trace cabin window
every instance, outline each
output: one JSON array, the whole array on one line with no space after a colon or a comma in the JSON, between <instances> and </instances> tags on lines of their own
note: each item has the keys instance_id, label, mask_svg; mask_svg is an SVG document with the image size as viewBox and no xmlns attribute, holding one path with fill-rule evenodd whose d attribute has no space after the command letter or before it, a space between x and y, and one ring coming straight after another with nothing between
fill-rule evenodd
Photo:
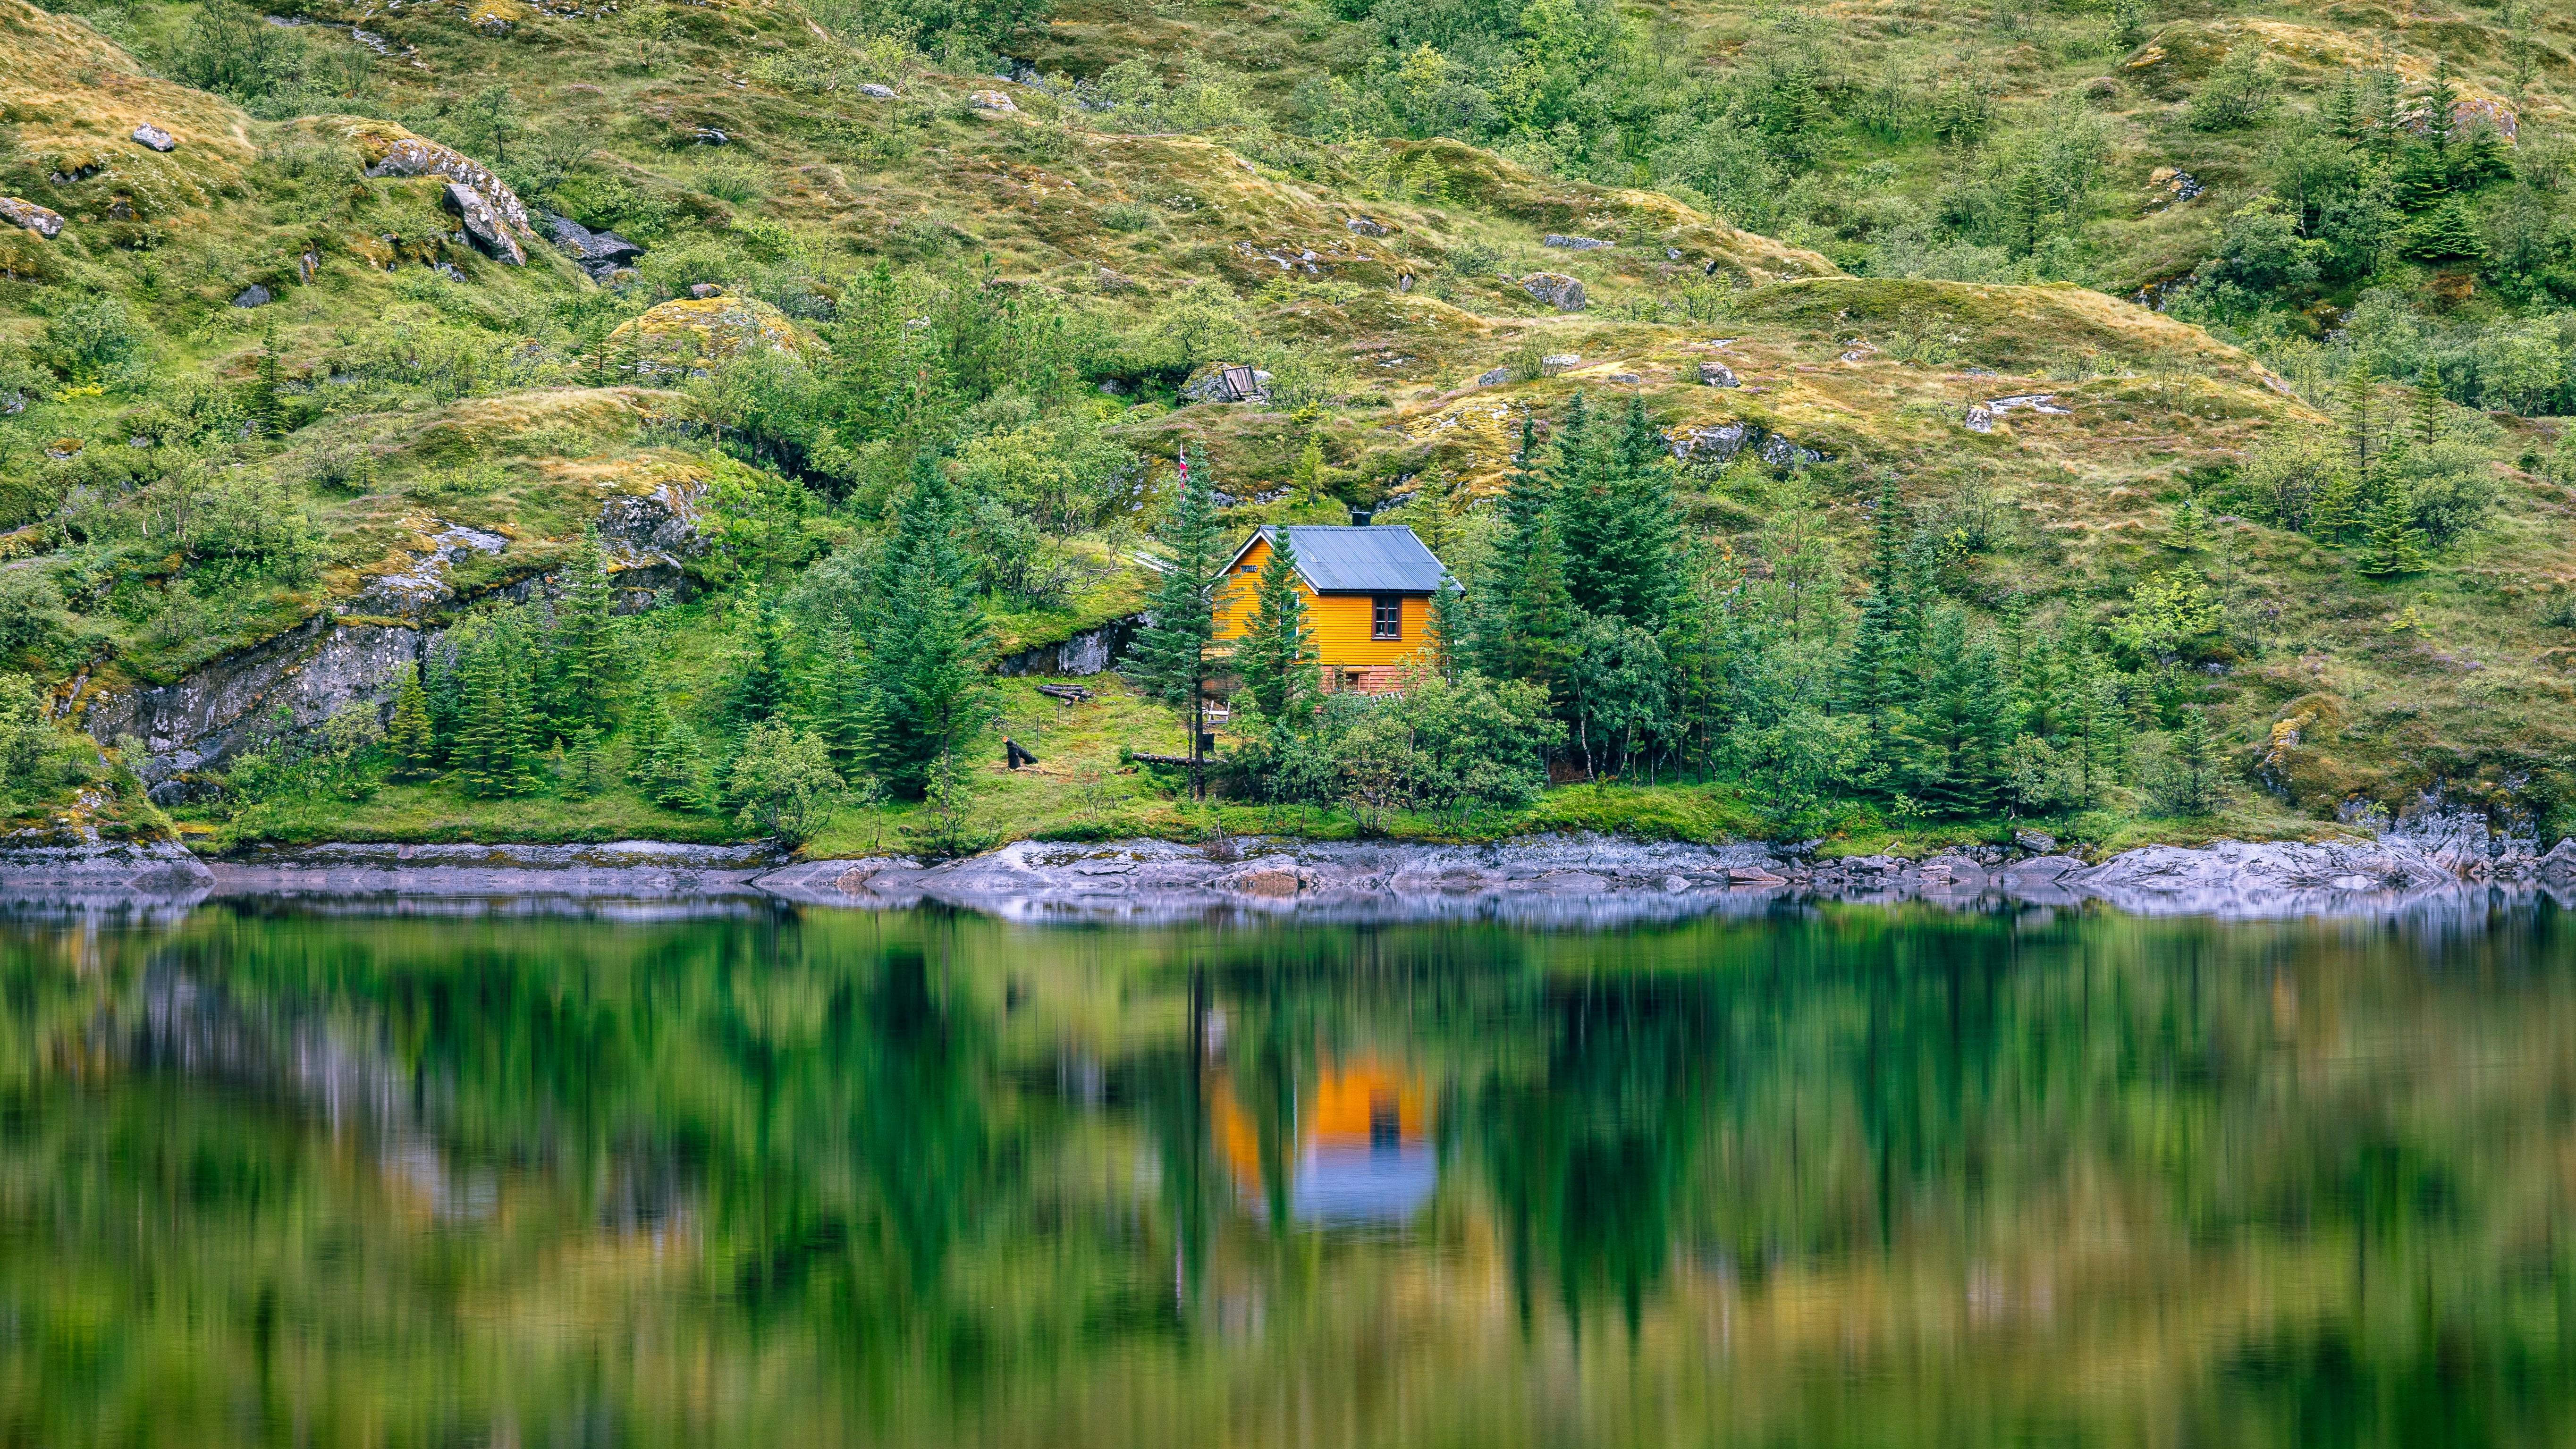
<instances>
[{"instance_id":1,"label":"cabin window","mask_svg":"<svg viewBox=\"0 0 2576 1449\"><path fill-rule=\"evenodd\" d=\"M1374 596L1372 602L1372 638L1376 640L1401 640L1401 596Z\"/></svg>"}]
</instances>

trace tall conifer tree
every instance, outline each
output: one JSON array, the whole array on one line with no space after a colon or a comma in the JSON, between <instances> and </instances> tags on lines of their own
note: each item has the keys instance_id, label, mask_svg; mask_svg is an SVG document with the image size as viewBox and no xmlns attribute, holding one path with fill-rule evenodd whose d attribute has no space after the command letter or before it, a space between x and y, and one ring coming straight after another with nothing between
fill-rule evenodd
<instances>
[{"instance_id":1,"label":"tall conifer tree","mask_svg":"<svg viewBox=\"0 0 2576 1449\"><path fill-rule=\"evenodd\" d=\"M1204 465L1188 476L1159 536L1169 551L1168 567L1147 596L1151 625L1138 634L1125 673L1146 696L1175 710L1186 730L1194 793L1204 793L1202 740L1206 687L1213 670L1216 594L1224 579L1226 560L1208 472Z\"/></svg>"},{"instance_id":2,"label":"tall conifer tree","mask_svg":"<svg viewBox=\"0 0 2576 1449\"><path fill-rule=\"evenodd\" d=\"M1253 616L1231 659L1261 719L1275 730L1296 730L1312 719L1318 690L1318 651L1307 620L1296 557L1286 528L1274 530L1271 551L1257 579Z\"/></svg>"},{"instance_id":3,"label":"tall conifer tree","mask_svg":"<svg viewBox=\"0 0 2576 1449\"><path fill-rule=\"evenodd\" d=\"M875 773L897 794L918 799L927 788L935 765L992 718L992 692L983 672L991 636L974 586L970 561L957 537L957 505L940 459L926 450L915 458L912 483L879 577L880 591L873 602L869 689L881 714Z\"/></svg>"}]
</instances>

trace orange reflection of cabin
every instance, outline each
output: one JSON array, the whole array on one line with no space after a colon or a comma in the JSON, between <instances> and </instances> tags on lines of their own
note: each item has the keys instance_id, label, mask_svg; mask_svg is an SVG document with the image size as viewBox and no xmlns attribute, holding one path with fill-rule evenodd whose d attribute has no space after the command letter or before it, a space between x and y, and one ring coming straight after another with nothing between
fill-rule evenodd
<instances>
[{"instance_id":1,"label":"orange reflection of cabin","mask_svg":"<svg viewBox=\"0 0 2576 1449\"><path fill-rule=\"evenodd\" d=\"M1436 1165L1429 1138L1425 1092L1420 1083L1378 1063L1361 1061L1325 1066L1312 1087L1300 1093L1278 1157L1287 1181L1273 1185L1265 1168L1261 1124L1242 1107L1223 1078L1211 1087L1218 1142L1240 1193L1254 1212L1267 1216L1274 1186L1284 1187L1291 1218L1315 1223L1388 1222L1405 1220L1427 1201L1436 1182Z\"/></svg>"}]
</instances>

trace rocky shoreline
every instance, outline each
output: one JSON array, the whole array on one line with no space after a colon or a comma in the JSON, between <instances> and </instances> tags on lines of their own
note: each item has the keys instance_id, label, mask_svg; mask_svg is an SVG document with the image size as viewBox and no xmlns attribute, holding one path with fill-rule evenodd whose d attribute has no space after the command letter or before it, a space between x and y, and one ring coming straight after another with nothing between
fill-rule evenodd
<instances>
[{"instance_id":1,"label":"rocky shoreline","mask_svg":"<svg viewBox=\"0 0 2576 1449\"><path fill-rule=\"evenodd\" d=\"M162 912L214 898L265 898L364 910L507 902L664 914L774 904L871 909L942 905L1022 922L1485 919L1525 925L1599 926L1764 911L1786 902L1925 903L1954 907L2104 905L2130 913L2239 919L2381 915L2433 906L2479 909L2501 893L2576 898L2576 839L2543 853L2454 823L2375 840L2142 847L2091 865L2035 835L2018 847L1983 846L1912 860L1888 855L1817 860L1794 846L1669 844L1570 834L1464 846L1233 839L1200 846L1145 839L1089 844L1022 841L967 859L931 863L897 856L791 862L771 847L622 842L593 845L319 845L202 862L171 842L0 845L0 901L85 910L147 904Z\"/></svg>"}]
</instances>

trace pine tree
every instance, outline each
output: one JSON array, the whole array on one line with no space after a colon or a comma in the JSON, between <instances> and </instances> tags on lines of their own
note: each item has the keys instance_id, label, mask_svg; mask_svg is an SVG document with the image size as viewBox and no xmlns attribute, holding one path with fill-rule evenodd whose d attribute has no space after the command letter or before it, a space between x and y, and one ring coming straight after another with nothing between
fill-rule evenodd
<instances>
[{"instance_id":1,"label":"pine tree","mask_svg":"<svg viewBox=\"0 0 2576 1449\"><path fill-rule=\"evenodd\" d=\"M991 636L974 585L971 562L958 538L958 505L938 457L926 451L915 457L912 486L887 549L871 611L872 635L867 688L879 712L879 738L872 772L903 797L919 798L928 785L933 764L990 721L994 707L991 687L983 674Z\"/></svg>"},{"instance_id":2,"label":"pine tree","mask_svg":"<svg viewBox=\"0 0 2576 1449\"><path fill-rule=\"evenodd\" d=\"M2180 815L2197 817L2212 813L2224 802L2218 771L2218 754L2202 708L2185 709L2179 729L2175 732L2171 773L2159 791L2167 808Z\"/></svg>"},{"instance_id":3,"label":"pine tree","mask_svg":"<svg viewBox=\"0 0 2576 1449\"><path fill-rule=\"evenodd\" d=\"M2355 139L2360 135L2364 106L2359 86L2352 70L2347 67L2340 72L2335 88L2329 92L2322 103L2321 112L2329 130L2335 135L2348 139Z\"/></svg>"},{"instance_id":4,"label":"pine tree","mask_svg":"<svg viewBox=\"0 0 2576 1449\"><path fill-rule=\"evenodd\" d=\"M572 735L572 748L567 754L563 777L567 792L578 798L589 798L603 792L608 782L607 760L601 737L596 727L585 720Z\"/></svg>"},{"instance_id":5,"label":"pine tree","mask_svg":"<svg viewBox=\"0 0 2576 1449\"><path fill-rule=\"evenodd\" d=\"M779 718L791 705L793 682L787 651L785 623L771 595L757 591L752 601L751 624L744 654L726 700L726 719L736 731Z\"/></svg>"},{"instance_id":6,"label":"pine tree","mask_svg":"<svg viewBox=\"0 0 2576 1449\"><path fill-rule=\"evenodd\" d=\"M1842 665L1840 694L1843 707L1849 712L1876 716L1901 695L1892 678L1898 666L1906 611L1903 550L1905 515L1892 473L1885 477L1873 517L1873 539L1868 592L1864 595L1852 641Z\"/></svg>"},{"instance_id":7,"label":"pine tree","mask_svg":"<svg viewBox=\"0 0 2576 1449\"><path fill-rule=\"evenodd\" d=\"M2419 261L2465 263L2482 259L2486 253L2485 243L2474 221L2456 198L2448 198L2414 220L2406 229L2405 254Z\"/></svg>"},{"instance_id":8,"label":"pine tree","mask_svg":"<svg viewBox=\"0 0 2576 1449\"><path fill-rule=\"evenodd\" d=\"M1632 397L1620 430L1583 486L1559 496L1567 547L1567 573L1571 598L1577 607L1594 614L1619 617L1650 630L1660 626L1668 610L1675 586L1679 524L1674 505L1668 447L1648 416L1641 397Z\"/></svg>"},{"instance_id":9,"label":"pine tree","mask_svg":"<svg viewBox=\"0 0 2576 1449\"><path fill-rule=\"evenodd\" d=\"M2359 521L2361 490L2357 475L2351 470L2338 467L2332 471L2315 495L2311 505L2308 526L2312 536L2323 542L2337 544L2342 543Z\"/></svg>"},{"instance_id":10,"label":"pine tree","mask_svg":"<svg viewBox=\"0 0 2576 1449\"><path fill-rule=\"evenodd\" d=\"M2399 488L2386 489L2374 509L2363 548L2354 560L2356 571L2367 576L2381 577L2420 572L2428 565L2425 555L2426 534L2414 523L2408 501Z\"/></svg>"},{"instance_id":11,"label":"pine tree","mask_svg":"<svg viewBox=\"0 0 2576 1449\"><path fill-rule=\"evenodd\" d=\"M2194 495L2186 495L2175 507L2167 541L2168 547L2185 552L2196 552L2206 547L2210 539L2210 521L2207 511Z\"/></svg>"},{"instance_id":12,"label":"pine tree","mask_svg":"<svg viewBox=\"0 0 2576 1449\"><path fill-rule=\"evenodd\" d=\"M1555 488L1539 465L1534 415L1524 412L1516 464L1501 502L1501 536L1471 599L1476 658L1482 671L1499 678L1533 680L1554 686L1563 665L1573 622L1563 546L1555 524Z\"/></svg>"},{"instance_id":13,"label":"pine tree","mask_svg":"<svg viewBox=\"0 0 2576 1449\"><path fill-rule=\"evenodd\" d=\"M276 334L273 325L265 335L261 354L247 400L246 410L256 432L263 436L277 436L285 433L285 418L280 383L280 360L276 345Z\"/></svg>"},{"instance_id":14,"label":"pine tree","mask_svg":"<svg viewBox=\"0 0 2576 1449\"><path fill-rule=\"evenodd\" d=\"M2116 780L2127 736L2127 722L2121 710L2116 682L2093 650L2078 643L2068 657L2066 733L2070 754L2077 767L2081 803L2089 807L2098 801L2101 791Z\"/></svg>"},{"instance_id":15,"label":"pine tree","mask_svg":"<svg viewBox=\"0 0 2576 1449\"><path fill-rule=\"evenodd\" d=\"M553 641L554 714L561 727L570 728L582 723L601 724L608 719L608 697L619 671L612 590L603 555L595 539L585 538L564 569L565 592L558 606Z\"/></svg>"},{"instance_id":16,"label":"pine tree","mask_svg":"<svg viewBox=\"0 0 2576 1449\"><path fill-rule=\"evenodd\" d=\"M2413 417L2416 442L2422 447L2440 442L2444 436L2447 402L2438 388L2430 379L2429 369L2426 381L2421 381L2412 389Z\"/></svg>"},{"instance_id":17,"label":"pine tree","mask_svg":"<svg viewBox=\"0 0 2576 1449\"><path fill-rule=\"evenodd\" d=\"M650 787L653 757L673 723L666 701L659 691L650 691L629 719L627 733L629 748L627 779L640 788Z\"/></svg>"},{"instance_id":18,"label":"pine tree","mask_svg":"<svg viewBox=\"0 0 2576 1449\"><path fill-rule=\"evenodd\" d=\"M425 778L435 772L437 744L428 708L427 694L415 673L399 691L387 735L387 745L398 762L395 773L399 778L414 779Z\"/></svg>"},{"instance_id":19,"label":"pine tree","mask_svg":"<svg viewBox=\"0 0 2576 1449\"><path fill-rule=\"evenodd\" d=\"M807 710L809 724L831 749L834 767L848 777L863 772L877 756L883 731L875 697L869 688L866 661L851 637L836 632L824 643Z\"/></svg>"},{"instance_id":20,"label":"pine tree","mask_svg":"<svg viewBox=\"0 0 2576 1449\"><path fill-rule=\"evenodd\" d=\"M2426 90L2425 136L2437 151L2446 149L2456 134L2457 89L2452 82L2448 57L2441 57Z\"/></svg>"},{"instance_id":21,"label":"pine tree","mask_svg":"<svg viewBox=\"0 0 2576 1449\"><path fill-rule=\"evenodd\" d=\"M528 694L516 623L503 618L471 646L462 667L463 711L462 727L453 754L459 776L470 793L488 797L527 793L535 784L532 767L535 750L528 718Z\"/></svg>"},{"instance_id":22,"label":"pine tree","mask_svg":"<svg viewBox=\"0 0 2576 1449\"><path fill-rule=\"evenodd\" d=\"M1285 528L1274 531L1271 551L1257 579L1252 619L1231 660L1261 719L1278 731L1299 731L1312 719L1316 702L1319 654L1306 621L1306 607L1292 543Z\"/></svg>"},{"instance_id":23,"label":"pine tree","mask_svg":"<svg viewBox=\"0 0 2576 1449\"><path fill-rule=\"evenodd\" d=\"M1294 480L1304 501L1312 503L1320 499L1325 475L1325 461L1320 441L1320 432L1310 432L1296 462Z\"/></svg>"},{"instance_id":24,"label":"pine tree","mask_svg":"<svg viewBox=\"0 0 2576 1449\"><path fill-rule=\"evenodd\" d=\"M2047 234L2053 203L2044 178L2036 166L2026 166L2016 175L2007 194L2007 220L2014 251L2019 254L2030 254Z\"/></svg>"},{"instance_id":25,"label":"pine tree","mask_svg":"<svg viewBox=\"0 0 2576 1449\"><path fill-rule=\"evenodd\" d=\"M1169 552L1168 567L1149 592L1146 609L1152 623L1138 634L1124 672L1147 697L1176 711L1186 734L1194 794L1203 794L1202 742L1206 688L1211 673L1217 589L1223 584L1226 561L1208 470L1203 466L1186 483L1159 535Z\"/></svg>"},{"instance_id":26,"label":"pine tree","mask_svg":"<svg viewBox=\"0 0 2576 1449\"><path fill-rule=\"evenodd\" d=\"M686 813L706 808L705 763L695 730L684 721L674 721L663 731L647 758L642 785L649 798L664 809Z\"/></svg>"},{"instance_id":27,"label":"pine tree","mask_svg":"<svg viewBox=\"0 0 2576 1449\"><path fill-rule=\"evenodd\" d=\"M2347 372L2344 384L2344 427L2347 443L2352 452L2354 472L2362 487L2367 487L2379 458L2377 450L2382 425L2375 391L2376 379L2368 359L2357 359Z\"/></svg>"}]
</instances>

